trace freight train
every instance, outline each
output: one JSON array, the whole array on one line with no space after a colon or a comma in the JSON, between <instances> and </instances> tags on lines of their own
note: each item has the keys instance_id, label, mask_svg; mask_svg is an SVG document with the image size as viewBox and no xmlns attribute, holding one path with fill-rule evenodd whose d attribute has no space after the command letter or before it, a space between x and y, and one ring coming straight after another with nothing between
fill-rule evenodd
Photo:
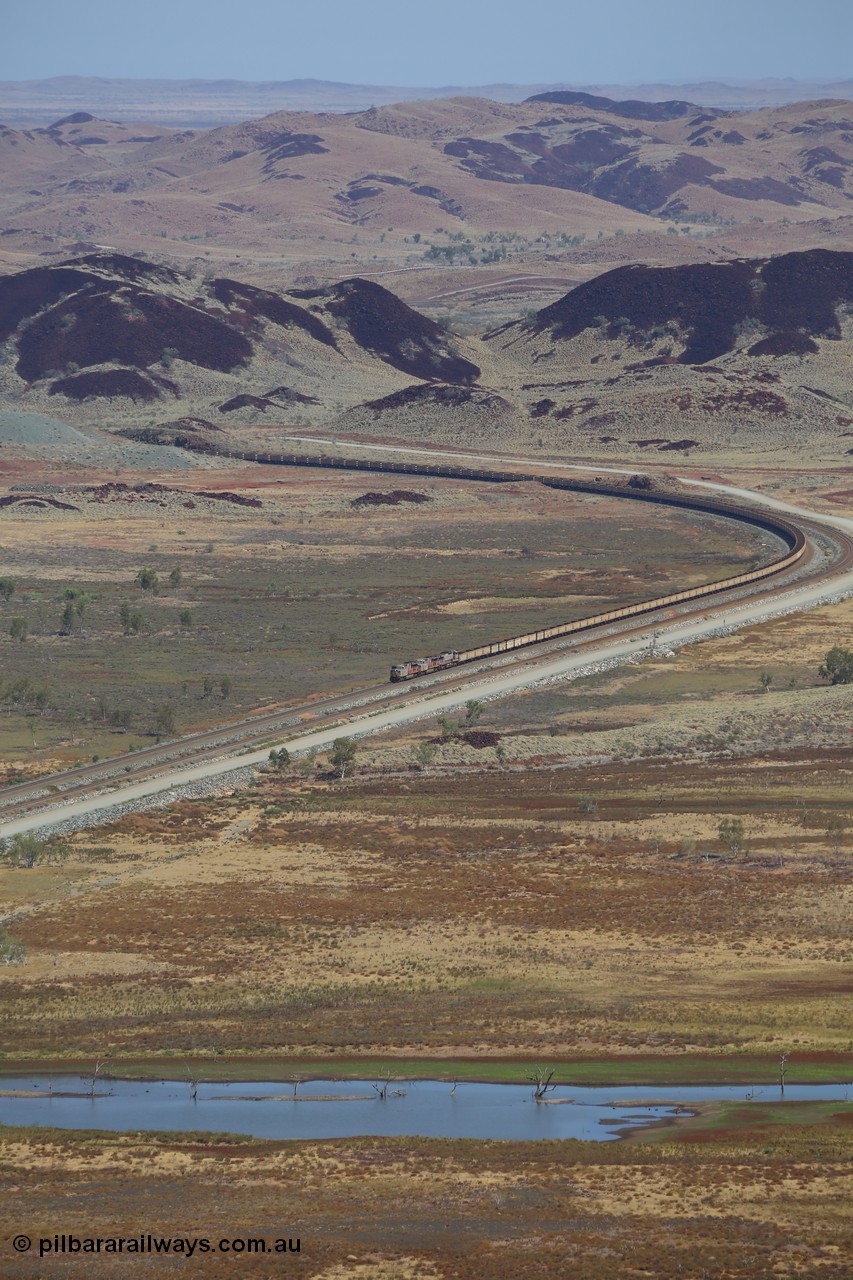
<instances>
[{"instance_id":1,"label":"freight train","mask_svg":"<svg viewBox=\"0 0 853 1280\"><path fill-rule=\"evenodd\" d=\"M771 519L743 509L719 505L713 508L716 513L759 525L783 538L789 549L785 555L755 570L665 596L639 602L628 606L461 651L446 651L440 654L392 665L390 675L390 682L398 682L486 657L498 655L541 642L607 625L622 619L633 617L751 583L783 571L797 563L805 551L805 538L800 530L783 520Z\"/></svg>"},{"instance_id":2,"label":"freight train","mask_svg":"<svg viewBox=\"0 0 853 1280\"><path fill-rule=\"evenodd\" d=\"M189 444L185 447L263 464L430 476L491 483L538 483L550 488L620 497L698 511L737 520L773 533L788 545L786 554L757 569L680 592L461 651L449 650L435 655L395 664L391 667L390 682L398 682L567 635L574 634L758 581L794 566L804 554L807 544L801 529L782 518L709 497L658 486L646 476L632 476L626 483L597 476L587 479L469 467L453 464L421 463L321 455L243 451L215 443Z\"/></svg>"}]
</instances>

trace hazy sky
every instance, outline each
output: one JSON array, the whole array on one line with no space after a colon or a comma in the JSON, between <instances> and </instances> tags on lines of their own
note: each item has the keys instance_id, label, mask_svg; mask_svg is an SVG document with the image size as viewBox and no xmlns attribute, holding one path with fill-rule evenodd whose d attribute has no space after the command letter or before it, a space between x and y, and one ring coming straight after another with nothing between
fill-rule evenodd
<instances>
[{"instance_id":1,"label":"hazy sky","mask_svg":"<svg viewBox=\"0 0 853 1280\"><path fill-rule=\"evenodd\" d=\"M109 77L277 80L308 78L409 86L473 85L491 83L686 81L730 77L836 78L853 76L853 0L713 0L701 6L683 0L451 0L159 0L0 0L0 79L17 80L70 74Z\"/></svg>"}]
</instances>

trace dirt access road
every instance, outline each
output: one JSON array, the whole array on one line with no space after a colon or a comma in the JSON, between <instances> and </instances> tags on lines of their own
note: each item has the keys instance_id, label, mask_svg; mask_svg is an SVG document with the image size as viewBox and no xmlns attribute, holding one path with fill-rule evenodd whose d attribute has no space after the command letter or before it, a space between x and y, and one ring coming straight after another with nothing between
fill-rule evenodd
<instances>
[{"instance_id":1,"label":"dirt access road","mask_svg":"<svg viewBox=\"0 0 853 1280\"><path fill-rule=\"evenodd\" d=\"M652 628L656 631L658 647L674 648L790 612L807 609L853 592L853 519L812 511L743 488L679 477L682 484L698 486L753 505L783 512L812 526L823 526L836 534L844 552L834 571L802 582L769 580L747 599L697 601L692 615L661 623L653 614L643 621L643 632L604 637L557 654L531 650L516 654L511 668L504 670L471 670L447 692L433 685L414 685L403 692L403 701L393 706L346 708L354 696L341 697L341 714L324 727L285 735L274 745L286 745L291 754L327 749L338 736L360 737L449 712L473 696L485 702L543 682L575 678L596 668L641 660L651 652ZM227 755L195 765L181 764L139 781L105 791L103 782L90 794L18 815L0 823L0 838L70 820L83 819L166 792L178 798L181 788L268 761L270 742L261 749ZM610 471L625 475L625 469L575 464L544 464L538 460L441 452L443 462L454 457L470 462L515 463L564 471ZM381 451L435 457L434 450L389 445ZM334 444L311 436L311 444ZM40 780L47 789L52 779ZM362 446L376 452L376 445Z\"/></svg>"}]
</instances>

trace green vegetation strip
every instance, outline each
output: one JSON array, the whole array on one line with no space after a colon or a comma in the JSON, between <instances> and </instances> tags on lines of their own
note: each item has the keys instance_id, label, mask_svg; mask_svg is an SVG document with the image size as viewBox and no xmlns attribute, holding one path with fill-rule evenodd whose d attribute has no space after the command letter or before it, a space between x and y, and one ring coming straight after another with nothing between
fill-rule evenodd
<instances>
[{"instance_id":1,"label":"green vegetation strip","mask_svg":"<svg viewBox=\"0 0 853 1280\"><path fill-rule=\"evenodd\" d=\"M187 1063L201 1080L283 1080L322 1078L345 1079L371 1078L434 1079L525 1083L537 1068L554 1069L554 1082L575 1085L633 1085L748 1084L774 1086L778 1084L778 1062L769 1056L706 1057L690 1055L667 1057L626 1056L610 1059L495 1059L486 1057L455 1059L408 1058L236 1057L200 1058L177 1055L157 1058L109 1058L100 1075L127 1078L186 1078ZM812 1054L800 1061L789 1057L786 1067L786 1083L844 1083L853 1079L853 1054ZM46 1057L21 1059L4 1058L0 1064L0 1077L33 1074L91 1074L94 1066L92 1059Z\"/></svg>"},{"instance_id":2,"label":"green vegetation strip","mask_svg":"<svg viewBox=\"0 0 853 1280\"><path fill-rule=\"evenodd\" d=\"M762 1134L766 1140L785 1142L792 1127L821 1125L848 1128L853 1118L853 1103L844 1101L764 1101L760 1099L750 1102L719 1102L699 1104L698 1113L661 1122L628 1136L632 1141L642 1143L700 1142L706 1140L735 1141ZM773 1155L777 1148L772 1145L764 1147L764 1155ZM819 1152L811 1152L812 1156L820 1156ZM773 1136L768 1130L777 1130Z\"/></svg>"}]
</instances>

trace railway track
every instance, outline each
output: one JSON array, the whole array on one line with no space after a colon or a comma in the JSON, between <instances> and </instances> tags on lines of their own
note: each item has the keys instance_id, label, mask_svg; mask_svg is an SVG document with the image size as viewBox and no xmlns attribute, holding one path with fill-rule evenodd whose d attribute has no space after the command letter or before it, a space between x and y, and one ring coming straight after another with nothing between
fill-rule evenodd
<instances>
[{"instance_id":1,"label":"railway track","mask_svg":"<svg viewBox=\"0 0 853 1280\"><path fill-rule=\"evenodd\" d=\"M0 814L5 822L36 807L78 798L98 789L111 787L127 781L129 774L135 780L160 776L167 767L182 768L190 759L196 763L229 755L236 769L240 764L239 752L280 735L338 725L344 734L349 718L382 707L401 705L435 693L461 689L470 679L495 672L512 673L529 666L531 654L511 655L495 663L493 654L460 670L436 671L413 687L384 683L366 687L351 693L330 696L181 737L169 743L150 746L128 754L7 787L0 792ZM571 644L572 651L581 655L597 646L603 635L631 638L649 633L650 619L644 616L641 621L626 620L589 635L577 637ZM536 655L548 656L566 650L570 644L562 638L539 646ZM689 609L677 615L673 610L666 621L671 623L675 616L690 617Z\"/></svg>"},{"instance_id":2,"label":"railway track","mask_svg":"<svg viewBox=\"0 0 853 1280\"><path fill-rule=\"evenodd\" d=\"M748 573L575 622L519 639L527 650L522 657L508 652L522 645L509 642L477 657L482 660L420 678L415 687L384 683L283 707L273 712L224 725L118 757L0 790L0 835L9 834L9 827L31 827L60 820L63 811L92 799L92 807L110 808L130 791L152 794L205 769L221 773L263 760L259 745L304 740L334 733L365 732L384 727L391 716L400 723L426 715L440 703L464 700L472 681L487 679L514 680L543 662L570 649L572 656L591 659L606 643L634 644L664 612L667 626L703 617L710 606L720 610L736 595L738 609L766 599L768 579L774 585L793 570L815 570L804 579L812 587L853 572L853 537L834 528L838 556L830 566L817 555L807 527L787 515L743 506L742 502L671 490L654 489L596 478L589 480L441 464L227 451L227 455L256 463L437 476L494 483L535 481L554 488L606 494L696 510L745 522L776 534L786 545L785 554Z\"/></svg>"}]
</instances>

